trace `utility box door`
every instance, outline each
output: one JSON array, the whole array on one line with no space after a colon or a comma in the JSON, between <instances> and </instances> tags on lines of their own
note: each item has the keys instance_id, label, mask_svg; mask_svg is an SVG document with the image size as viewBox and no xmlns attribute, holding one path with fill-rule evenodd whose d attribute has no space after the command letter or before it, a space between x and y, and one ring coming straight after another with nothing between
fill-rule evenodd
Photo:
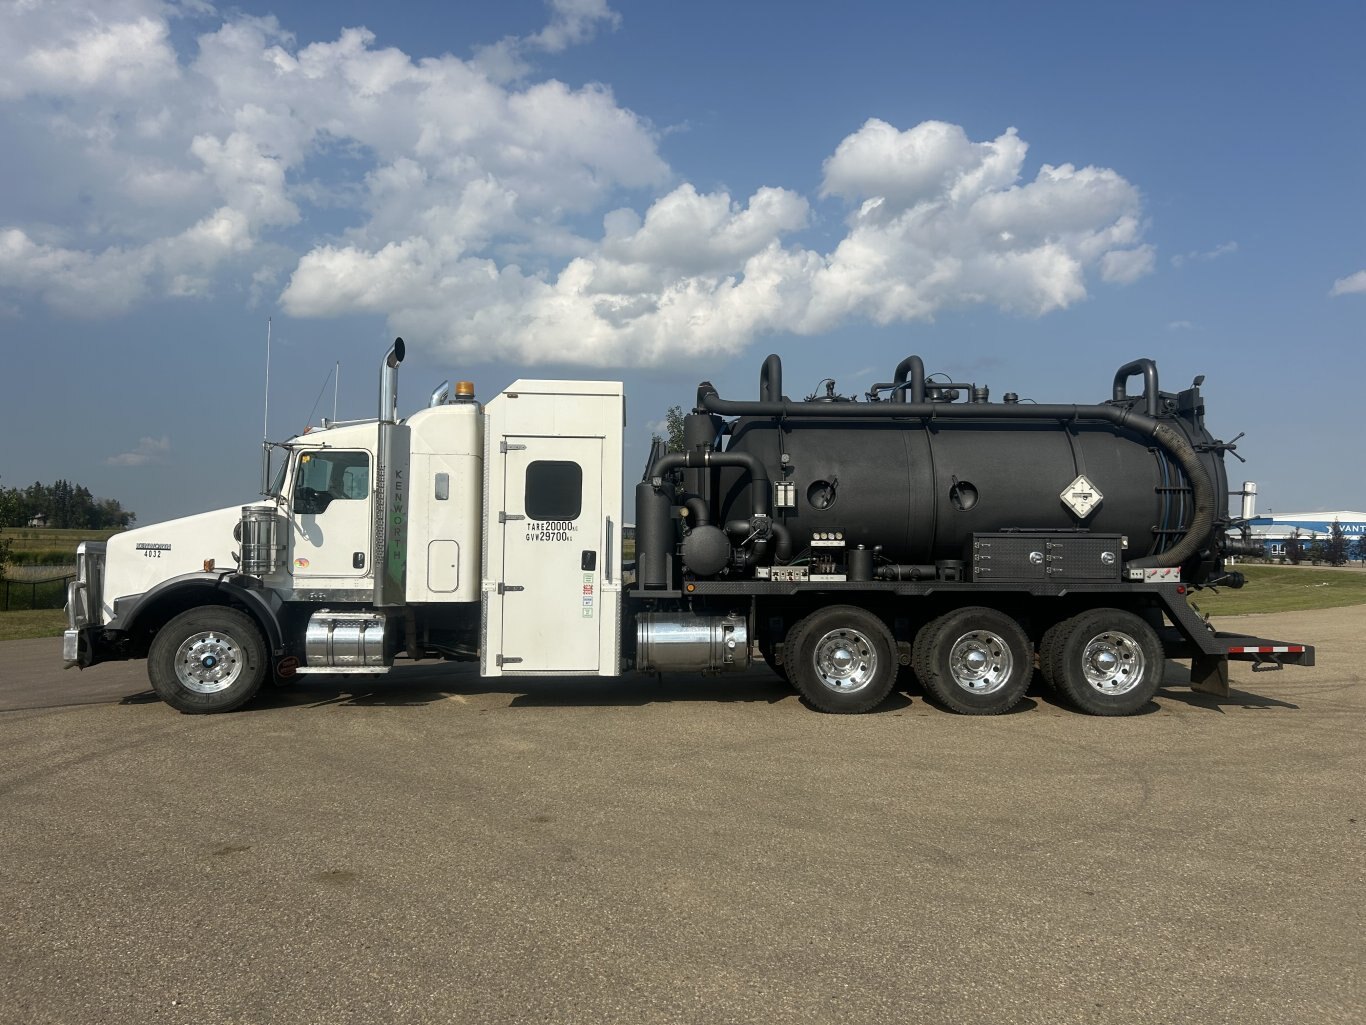
<instances>
[{"instance_id":1,"label":"utility box door","mask_svg":"<svg viewBox=\"0 0 1366 1025\"><path fill-rule=\"evenodd\" d=\"M605 561L602 498L603 439L599 437L550 437L504 436L504 520L500 603L502 623L500 653L504 672L535 672L596 673L600 669L603 570Z\"/></svg>"}]
</instances>

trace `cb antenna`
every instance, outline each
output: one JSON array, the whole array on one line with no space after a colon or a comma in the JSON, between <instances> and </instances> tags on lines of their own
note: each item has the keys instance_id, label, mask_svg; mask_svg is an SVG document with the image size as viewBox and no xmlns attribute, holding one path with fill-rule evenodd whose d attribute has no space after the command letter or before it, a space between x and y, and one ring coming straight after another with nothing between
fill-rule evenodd
<instances>
[{"instance_id":1,"label":"cb antenna","mask_svg":"<svg viewBox=\"0 0 1366 1025\"><path fill-rule=\"evenodd\" d=\"M268 428L269 384L271 356L272 326L271 318L268 316L267 329L267 341L263 422L262 465L261 495L267 495L270 490L270 452Z\"/></svg>"},{"instance_id":2,"label":"cb antenna","mask_svg":"<svg viewBox=\"0 0 1366 1025\"><path fill-rule=\"evenodd\" d=\"M271 355L271 340L272 325L271 318L268 316L267 329L267 343L265 377L265 389L263 423L263 444L268 441L268 417L269 395L269 386Z\"/></svg>"}]
</instances>

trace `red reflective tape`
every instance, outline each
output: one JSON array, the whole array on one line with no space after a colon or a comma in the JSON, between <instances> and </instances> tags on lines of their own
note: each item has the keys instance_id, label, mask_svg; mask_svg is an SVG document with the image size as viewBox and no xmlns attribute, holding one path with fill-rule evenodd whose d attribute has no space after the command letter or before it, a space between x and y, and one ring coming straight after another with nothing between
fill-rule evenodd
<instances>
[{"instance_id":1,"label":"red reflective tape","mask_svg":"<svg viewBox=\"0 0 1366 1025\"><path fill-rule=\"evenodd\" d=\"M1237 646L1228 648L1229 653L1302 653L1306 650L1304 646L1287 645L1289 646L1261 646L1257 647Z\"/></svg>"}]
</instances>

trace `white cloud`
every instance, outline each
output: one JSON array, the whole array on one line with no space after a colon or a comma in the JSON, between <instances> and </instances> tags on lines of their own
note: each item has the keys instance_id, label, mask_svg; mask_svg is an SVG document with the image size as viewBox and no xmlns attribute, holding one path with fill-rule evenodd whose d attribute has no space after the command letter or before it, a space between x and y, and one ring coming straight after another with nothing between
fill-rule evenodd
<instances>
[{"instance_id":1,"label":"white cloud","mask_svg":"<svg viewBox=\"0 0 1366 1025\"><path fill-rule=\"evenodd\" d=\"M600 22L615 28L620 22L620 15L610 10L605 0L548 0L553 13L550 24L530 38L531 45L549 52L559 52L571 46L584 43L592 39Z\"/></svg>"},{"instance_id":2,"label":"white cloud","mask_svg":"<svg viewBox=\"0 0 1366 1025\"><path fill-rule=\"evenodd\" d=\"M525 37L506 37L494 44L476 47L474 64L494 81L507 82L522 78L530 72L531 67L526 58L532 52L558 53L570 47L592 41L601 23L614 29L621 23L620 15L608 7L606 0L545 0L551 11L551 20L542 30Z\"/></svg>"},{"instance_id":3,"label":"white cloud","mask_svg":"<svg viewBox=\"0 0 1366 1025\"><path fill-rule=\"evenodd\" d=\"M0 286L38 294L59 310L97 315L125 311L149 296L207 294L217 273L231 273L246 291L261 250L307 214L324 221L334 209L359 224L340 243L377 248L412 236L446 251L476 252L491 244L561 254L586 248L564 230L563 218L591 210L617 191L659 185L668 177L648 126L597 85L575 90L553 80L510 89L451 56L415 61L394 48L376 48L372 33L348 28L336 40L296 48L274 20L240 17L219 22L198 40L197 56L181 63L168 48L170 7L152 0L113 0L93 13L72 2L0 9L0 34L15 67L31 70L2 79L11 117L50 120L41 138L52 164L77 177L65 191L85 195L90 213L82 224L18 220L39 204L18 195L0 203ZM540 49L588 37L592 25L614 18L602 3L556 2ZM93 55L76 77L47 74L60 48L83 47ZM310 158L339 154L331 172L311 174ZM44 98L23 99L34 92L62 98L55 121ZM146 45L117 52L106 41L143 40ZM126 86L123 92L91 89L98 82ZM159 69L156 74L125 74L127 67ZM52 204L65 215L70 202Z\"/></svg>"},{"instance_id":4,"label":"white cloud","mask_svg":"<svg viewBox=\"0 0 1366 1025\"><path fill-rule=\"evenodd\" d=\"M179 72L176 56L169 42L168 16L173 5L145 0L108 0L97 5L63 0L16 0L7 5L0 34L0 100L31 94L66 95L92 93L132 94L176 78Z\"/></svg>"},{"instance_id":5,"label":"white cloud","mask_svg":"<svg viewBox=\"0 0 1366 1025\"><path fill-rule=\"evenodd\" d=\"M1210 262L1238 252L1239 248L1237 241L1228 241L1208 250L1200 251L1193 251L1183 254L1174 255L1171 259L1172 266L1179 268L1190 262Z\"/></svg>"},{"instance_id":6,"label":"white cloud","mask_svg":"<svg viewBox=\"0 0 1366 1025\"><path fill-rule=\"evenodd\" d=\"M159 438L143 437L132 451L108 457L105 461L107 465L134 467L163 461L171 449L169 438L164 435Z\"/></svg>"},{"instance_id":7,"label":"white cloud","mask_svg":"<svg viewBox=\"0 0 1366 1025\"><path fill-rule=\"evenodd\" d=\"M870 119L859 131L843 140L825 163L822 193L854 201L867 197L878 197L899 208L907 208L922 200L933 201L958 194L980 193L983 189L1007 187L1016 180L1027 148L1012 128L991 143L971 143L961 126L930 120L904 132L879 119Z\"/></svg>"},{"instance_id":8,"label":"white cloud","mask_svg":"<svg viewBox=\"0 0 1366 1025\"><path fill-rule=\"evenodd\" d=\"M1329 294L1334 297L1342 295L1366 293L1366 270L1362 270L1335 281Z\"/></svg>"},{"instance_id":9,"label":"white cloud","mask_svg":"<svg viewBox=\"0 0 1366 1025\"><path fill-rule=\"evenodd\" d=\"M932 120L904 130L874 118L840 142L825 162L819 201L846 206L842 237L818 249L800 240L812 219L811 200L785 187L767 186L746 197L672 181L649 122L619 105L609 88L527 80L529 56L582 43L619 20L603 0L551 0L546 28L480 51L475 59L410 57L358 27L301 47L274 19L213 15L190 58L169 51L169 18L181 10L150 0L108 0L95 15L67 0L63 18L34 19L31 3L0 11L0 36L11 60L0 87L0 123L44 126L27 136L39 157L65 176L53 195L83 194L86 213L75 223L66 200L45 202L40 176L0 200L0 291L35 297L71 314L116 314L156 296L201 296L232 288L254 302L275 284L283 310L301 318L382 312L398 332L467 359L497 355L529 362L656 363L686 354L732 353L766 332L817 334L856 317L882 324L929 318L944 310L981 303L1034 316L1082 302L1094 281L1125 285L1153 270L1138 190L1112 169L1045 164L1026 176L1027 145L1013 127L992 140L973 141L960 126ZM93 55L86 71L63 78L29 56L83 48ZM115 54L105 43L126 36L131 46Z\"/></svg>"},{"instance_id":10,"label":"white cloud","mask_svg":"<svg viewBox=\"0 0 1366 1025\"><path fill-rule=\"evenodd\" d=\"M1150 245L1142 245L1132 249L1117 249L1105 253L1101 259L1101 271L1102 279L1108 282L1123 284L1128 284L1152 272L1155 262L1155 248Z\"/></svg>"}]
</instances>

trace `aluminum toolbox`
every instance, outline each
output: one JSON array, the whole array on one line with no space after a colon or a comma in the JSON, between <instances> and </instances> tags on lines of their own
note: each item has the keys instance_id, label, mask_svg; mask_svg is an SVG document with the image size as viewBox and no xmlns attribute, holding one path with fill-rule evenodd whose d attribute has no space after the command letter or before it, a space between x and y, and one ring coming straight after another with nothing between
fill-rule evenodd
<instances>
[{"instance_id":1,"label":"aluminum toolbox","mask_svg":"<svg viewBox=\"0 0 1366 1025\"><path fill-rule=\"evenodd\" d=\"M979 582L1090 581L1121 581L1125 540L1121 535L1055 531L1022 531L972 534L965 560L972 565L972 581Z\"/></svg>"}]
</instances>

